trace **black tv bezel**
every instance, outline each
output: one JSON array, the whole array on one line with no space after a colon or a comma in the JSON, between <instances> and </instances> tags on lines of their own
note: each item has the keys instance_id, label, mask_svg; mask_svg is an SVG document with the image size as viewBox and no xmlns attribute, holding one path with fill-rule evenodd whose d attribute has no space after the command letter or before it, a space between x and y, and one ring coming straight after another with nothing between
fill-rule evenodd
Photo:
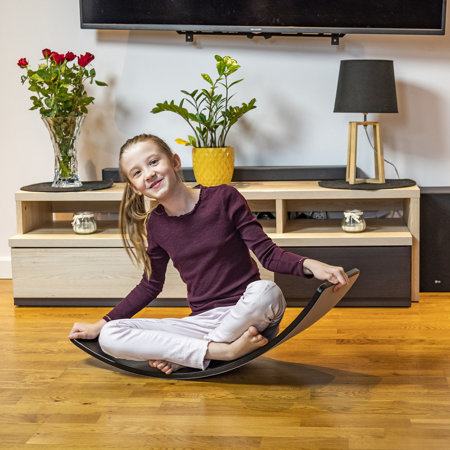
<instances>
[{"instance_id":1,"label":"black tv bezel","mask_svg":"<svg viewBox=\"0 0 450 450\"><path fill-rule=\"evenodd\" d=\"M444 35L446 22L446 8L447 0L442 0L443 6L441 21L441 28L437 29L407 28L374 28L338 27L256 27L249 26L197 25L188 25L182 24L178 25L144 24L129 24L87 23L83 22L82 4L84 0L79 0L80 10L80 28L86 29L125 30L174 31L184 33L186 32L195 33L239 34L292 35L321 35L325 34L330 35L361 34L387 34L410 35Z\"/></svg>"}]
</instances>

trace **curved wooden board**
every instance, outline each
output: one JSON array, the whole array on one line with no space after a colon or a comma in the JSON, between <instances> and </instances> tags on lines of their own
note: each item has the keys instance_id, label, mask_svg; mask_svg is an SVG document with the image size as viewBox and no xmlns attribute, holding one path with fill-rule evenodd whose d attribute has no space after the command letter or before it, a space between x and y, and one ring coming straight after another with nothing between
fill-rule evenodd
<instances>
[{"instance_id":1,"label":"curved wooden board","mask_svg":"<svg viewBox=\"0 0 450 450\"><path fill-rule=\"evenodd\" d=\"M361 272L356 268L346 272L350 280L349 284L335 292L333 290L334 285L328 282L322 283L317 289L312 298L300 313L284 330L262 347L232 361L211 361L208 367L204 370L189 368L183 368L169 375L163 373L157 369L150 367L146 361L134 361L115 358L103 352L97 339L92 340L72 339L72 343L90 355L108 364L126 371L146 376L152 377L178 379L198 379L220 374L230 371L242 366L303 331L319 320L341 300L353 285Z\"/></svg>"}]
</instances>

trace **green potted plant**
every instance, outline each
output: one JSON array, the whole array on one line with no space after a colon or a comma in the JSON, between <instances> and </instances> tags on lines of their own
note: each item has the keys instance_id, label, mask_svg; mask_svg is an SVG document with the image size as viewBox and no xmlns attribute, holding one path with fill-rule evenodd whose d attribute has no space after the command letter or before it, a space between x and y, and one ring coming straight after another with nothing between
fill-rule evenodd
<instances>
[{"instance_id":1,"label":"green potted plant","mask_svg":"<svg viewBox=\"0 0 450 450\"><path fill-rule=\"evenodd\" d=\"M42 62L36 70L30 69L28 61L22 57L18 62L19 67L27 71L21 78L22 85L28 81L29 89L32 93L30 98L33 104L31 110L39 110L42 119L49 130L55 153L55 161L53 187L69 188L82 186L79 178L76 145L77 140L82 123L87 112L87 106L93 102L94 98L87 95L84 82L95 83L100 86L107 86L104 82L94 80L96 73L94 68L87 68L95 56L88 52L78 56L71 52L61 54L44 48Z\"/></svg>"},{"instance_id":2,"label":"green potted plant","mask_svg":"<svg viewBox=\"0 0 450 450\"><path fill-rule=\"evenodd\" d=\"M206 73L200 74L206 82L209 88L197 89L191 92L180 90L185 95L178 105L173 101L165 101L156 105L151 112L155 114L165 111L170 111L177 114L187 122L193 133L187 136L187 140L181 139L176 139L177 143L193 147L193 168L195 177L198 183L208 186L231 183L234 167L234 148L226 145L226 140L231 127L246 113L255 108L256 99L252 99L247 103L243 103L239 106L230 106L230 101L235 94L231 94L230 89L244 79L239 79L231 82L229 78L240 68L237 61L228 56L215 55L217 73L218 77L214 80Z\"/></svg>"}]
</instances>

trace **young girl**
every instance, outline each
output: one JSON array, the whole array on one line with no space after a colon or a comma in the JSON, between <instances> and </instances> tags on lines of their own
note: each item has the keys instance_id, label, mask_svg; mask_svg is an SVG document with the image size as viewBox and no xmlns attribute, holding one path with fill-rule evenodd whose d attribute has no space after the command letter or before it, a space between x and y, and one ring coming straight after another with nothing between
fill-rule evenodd
<instances>
[{"instance_id":1,"label":"young girl","mask_svg":"<svg viewBox=\"0 0 450 450\"><path fill-rule=\"evenodd\" d=\"M156 136L143 134L129 140L121 147L119 162L121 176L127 181L121 204L120 227L126 250L135 261L144 265L145 270L141 282L111 311L95 324L75 323L68 338L94 339L98 336L101 349L114 357L133 360L148 360L150 365L168 374L184 366L205 369L211 360L233 360L265 344L276 335L286 304L282 293L275 283L261 279L255 262L248 253L250 248L266 269L276 272L327 280L335 284L337 289L347 283L348 279L343 269L285 251L275 245L265 233L251 212L243 196L234 188L228 185L194 188L186 187L180 175L181 163L178 155L172 153L167 144ZM192 312L190 316L180 319L129 319L155 299L162 290L169 257L187 285L188 296L187 300ZM159 205L148 214L145 207L144 197L157 200Z\"/></svg>"}]
</instances>

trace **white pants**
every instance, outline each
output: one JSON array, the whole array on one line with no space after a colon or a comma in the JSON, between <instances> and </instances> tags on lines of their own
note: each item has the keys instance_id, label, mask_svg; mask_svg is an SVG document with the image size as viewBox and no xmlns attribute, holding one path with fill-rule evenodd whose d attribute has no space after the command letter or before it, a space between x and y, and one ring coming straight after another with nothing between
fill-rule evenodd
<instances>
[{"instance_id":1,"label":"white pants","mask_svg":"<svg viewBox=\"0 0 450 450\"><path fill-rule=\"evenodd\" d=\"M239 338L252 324L261 332L267 330L263 334L270 339L276 335L286 306L285 298L278 286L273 282L265 280L259 280L249 284L245 292L235 305L215 308L200 314L179 319L174 318L158 319L122 319L110 321L102 328L99 338L100 346L104 352L117 358L140 361L151 360L165 360L185 366L201 369L205 369L210 362L205 357L209 342L232 342Z\"/></svg>"}]
</instances>

